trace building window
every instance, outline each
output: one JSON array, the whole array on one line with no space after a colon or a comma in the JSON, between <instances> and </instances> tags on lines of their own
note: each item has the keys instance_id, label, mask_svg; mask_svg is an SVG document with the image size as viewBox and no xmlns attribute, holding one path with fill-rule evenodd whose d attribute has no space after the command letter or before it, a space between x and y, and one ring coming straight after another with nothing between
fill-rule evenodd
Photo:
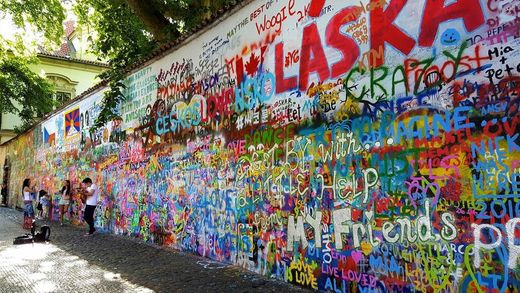
<instances>
[{"instance_id":1,"label":"building window","mask_svg":"<svg viewBox=\"0 0 520 293\"><path fill-rule=\"evenodd\" d=\"M74 81L63 75L58 74L54 73L47 73L47 79L54 85L55 93L54 97L57 102L58 107L64 103L74 98L76 94L76 86L79 82Z\"/></svg>"},{"instance_id":2,"label":"building window","mask_svg":"<svg viewBox=\"0 0 520 293\"><path fill-rule=\"evenodd\" d=\"M58 103L60 105L68 101L72 98L72 94L70 92L56 91L55 95L55 99Z\"/></svg>"}]
</instances>

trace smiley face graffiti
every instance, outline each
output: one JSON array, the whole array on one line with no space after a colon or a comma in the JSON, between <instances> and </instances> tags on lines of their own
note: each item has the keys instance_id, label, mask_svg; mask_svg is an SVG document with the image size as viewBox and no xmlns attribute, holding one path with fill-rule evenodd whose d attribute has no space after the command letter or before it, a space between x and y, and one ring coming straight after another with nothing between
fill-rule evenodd
<instances>
[{"instance_id":1,"label":"smiley face graffiti","mask_svg":"<svg viewBox=\"0 0 520 293\"><path fill-rule=\"evenodd\" d=\"M445 46L453 45L457 44L460 40L460 35L458 31L450 28L445 31L444 32L442 35L440 40L442 45L447 45Z\"/></svg>"}]
</instances>

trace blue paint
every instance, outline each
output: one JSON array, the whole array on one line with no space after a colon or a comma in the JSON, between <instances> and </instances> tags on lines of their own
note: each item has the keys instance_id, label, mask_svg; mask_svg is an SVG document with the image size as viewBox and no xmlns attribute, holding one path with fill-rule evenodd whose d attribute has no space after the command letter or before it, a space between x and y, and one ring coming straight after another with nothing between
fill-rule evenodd
<instances>
[{"instance_id":1,"label":"blue paint","mask_svg":"<svg viewBox=\"0 0 520 293\"><path fill-rule=\"evenodd\" d=\"M440 40L442 45L450 46L451 45L455 45L459 43L460 39L460 35L458 31L454 29L450 28L445 31L444 32L441 36Z\"/></svg>"}]
</instances>

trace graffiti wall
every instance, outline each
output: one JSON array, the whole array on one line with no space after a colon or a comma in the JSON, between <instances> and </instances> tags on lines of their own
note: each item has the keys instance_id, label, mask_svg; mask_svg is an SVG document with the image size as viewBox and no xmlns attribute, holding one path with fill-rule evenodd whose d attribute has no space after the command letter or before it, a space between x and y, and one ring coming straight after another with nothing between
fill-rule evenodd
<instances>
[{"instance_id":1,"label":"graffiti wall","mask_svg":"<svg viewBox=\"0 0 520 293\"><path fill-rule=\"evenodd\" d=\"M121 118L100 129L90 129L101 108L102 89L54 115L6 147L11 160L11 190L20 189L23 177L34 176L42 188L57 192L63 179L70 179L76 187L84 176L90 176L103 190L96 213L96 225L104 230L187 251L316 290L336 292L519 292L520 256L520 135L519 131L520 51L520 2L516 0L421 0L323 1L269 0L252 2L195 39L131 73L126 80L126 100L118 109ZM72 222L81 222L81 201L75 200Z\"/></svg>"}]
</instances>

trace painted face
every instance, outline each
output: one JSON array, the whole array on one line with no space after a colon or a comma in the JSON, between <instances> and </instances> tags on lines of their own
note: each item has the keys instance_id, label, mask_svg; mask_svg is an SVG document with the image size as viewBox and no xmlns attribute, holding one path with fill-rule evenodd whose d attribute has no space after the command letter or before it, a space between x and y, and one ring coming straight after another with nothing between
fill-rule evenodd
<instances>
[{"instance_id":1,"label":"painted face","mask_svg":"<svg viewBox=\"0 0 520 293\"><path fill-rule=\"evenodd\" d=\"M460 35L457 30L453 29L448 29L442 34L441 39L441 44L444 45L448 45L446 46L457 44L460 40Z\"/></svg>"}]
</instances>

